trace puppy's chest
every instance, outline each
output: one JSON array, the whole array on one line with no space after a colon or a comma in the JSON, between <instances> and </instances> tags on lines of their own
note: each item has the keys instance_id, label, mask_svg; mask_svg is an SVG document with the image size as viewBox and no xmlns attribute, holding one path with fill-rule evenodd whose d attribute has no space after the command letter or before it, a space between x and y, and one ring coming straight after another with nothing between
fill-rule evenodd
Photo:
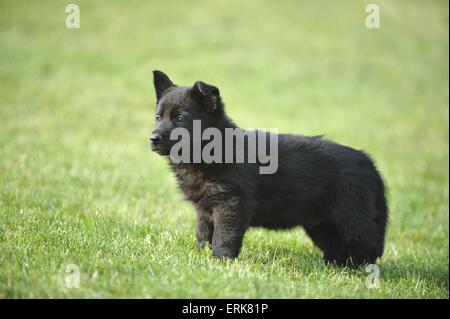
<instances>
[{"instance_id":1,"label":"puppy's chest","mask_svg":"<svg viewBox=\"0 0 450 319\"><path fill-rule=\"evenodd\" d=\"M197 204L201 202L204 206L211 206L218 202L218 201L226 199L227 195L231 190L225 183L210 179L199 170L191 167L180 167L175 169L175 173L178 184L187 199Z\"/></svg>"}]
</instances>

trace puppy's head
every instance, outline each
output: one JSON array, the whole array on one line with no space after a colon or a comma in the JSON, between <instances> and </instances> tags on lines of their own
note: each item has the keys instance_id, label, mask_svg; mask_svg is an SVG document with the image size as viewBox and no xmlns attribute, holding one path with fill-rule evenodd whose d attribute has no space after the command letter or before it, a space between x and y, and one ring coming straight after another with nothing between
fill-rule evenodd
<instances>
[{"instance_id":1,"label":"puppy's head","mask_svg":"<svg viewBox=\"0 0 450 319\"><path fill-rule=\"evenodd\" d=\"M156 96L156 111L155 120L156 128L151 132L150 141L152 150L161 155L169 155L171 147L178 141L170 139L170 133L176 128L183 127L189 131L192 138L193 120L201 120L202 130L216 125L224 115L223 106L218 88L200 81L195 82L192 87L186 87L174 85L167 75L160 71L153 71L154 81L154 85Z\"/></svg>"}]
</instances>

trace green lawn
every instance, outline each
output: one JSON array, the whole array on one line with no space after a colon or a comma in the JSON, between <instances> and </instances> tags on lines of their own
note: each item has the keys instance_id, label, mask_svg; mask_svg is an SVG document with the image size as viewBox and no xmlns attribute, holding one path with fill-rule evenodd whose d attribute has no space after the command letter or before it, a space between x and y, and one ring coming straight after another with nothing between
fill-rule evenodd
<instances>
[{"instance_id":1,"label":"green lawn","mask_svg":"<svg viewBox=\"0 0 450 319\"><path fill-rule=\"evenodd\" d=\"M448 1L377 1L381 11L381 29L366 29L366 1L189 1L77 1L81 10L81 29L65 28L65 1L20 1L0 0L0 298L59 297L223 297L316 298L327 297L376 298L449 298L449 126ZM247 234L238 261L214 261L209 250L197 251L194 232L195 209L184 201L165 160L150 151L147 139L154 123L153 69L163 69L177 84L192 85L197 79L219 86L229 114L241 127L276 128L280 131L308 135L325 134L329 139L368 151L376 161L387 183L391 214L384 257L380 260L380 288L367 289L365 269L353 270L324 265L320 254L301 228L283 232L252 229ZM80 289L69 289L63 284L68 264L78 264L81 274Z\"/></svg>"}]
</instances>

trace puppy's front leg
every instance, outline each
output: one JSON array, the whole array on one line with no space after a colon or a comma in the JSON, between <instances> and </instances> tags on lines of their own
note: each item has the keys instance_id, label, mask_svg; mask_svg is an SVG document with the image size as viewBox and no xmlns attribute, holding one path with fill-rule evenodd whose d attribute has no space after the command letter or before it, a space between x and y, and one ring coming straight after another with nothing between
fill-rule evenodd
<instances>
[{"instance_id":1,"label":"puppy's front leg","mask_svg":"<svg viewBox=\"0 0 450 319\"><path fill-rule=\"evenodd\" d=\"M198 246L201 248L208 244L212 246L212 242L214 227L213 220L211 212L198 206L197 211L196 235Z\"/></svg>"},{"instance_id":2,"label":"puppy's front leg","mask_svg":"<svg viewBox=\"0 0 450 319\"><path fill-rule=\"evenodd\" d=\"M212 241L213 256L219 258L236 258L238 255L242 245L243 237L246 229L244 217L240 216L237 204L233 205L230 205L230 201L221 205L219 205L213 210L214 230Z\"/></svg>"}]
</instances>

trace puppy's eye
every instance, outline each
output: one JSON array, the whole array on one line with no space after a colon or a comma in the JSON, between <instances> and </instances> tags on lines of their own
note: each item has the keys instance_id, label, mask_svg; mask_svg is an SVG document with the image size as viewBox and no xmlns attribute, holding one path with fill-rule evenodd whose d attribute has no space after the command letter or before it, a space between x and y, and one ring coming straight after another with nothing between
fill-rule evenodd
<instances>
[{"instance_id":1,"label":"puppy's eye","mask_svg":"<svg viewBox=\"0 0 450 319\"><path fill-rule=\"evenodd\" d=\"M160 115L156 115L155 119L158 123L161 119L161 116Z\"/></svg>"},{"instance_id":2,"label":"puppy's eye","mask_svg":"<svg viewBox=\"0 0 450 319\"><path fill-rule=\"evenodd\" d=\"M176 118L177 121L179 122L183 122L184 121L184 117L182 115L178 115Z\"/></svg>"}]
</instances>

